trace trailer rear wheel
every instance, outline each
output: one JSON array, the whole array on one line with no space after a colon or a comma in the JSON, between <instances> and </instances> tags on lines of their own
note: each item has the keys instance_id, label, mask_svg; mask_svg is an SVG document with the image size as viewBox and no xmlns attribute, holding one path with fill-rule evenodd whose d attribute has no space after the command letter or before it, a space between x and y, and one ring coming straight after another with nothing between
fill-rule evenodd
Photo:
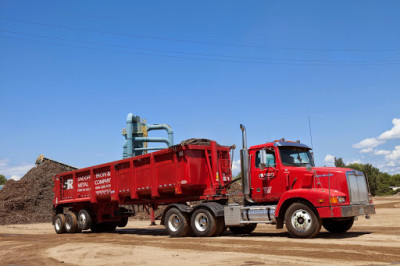
<instances>
[{"instance_id":1,"label":"trailer rear wheel","mask_svg":"<svg viewBox=\"0 0 400 266\"><path fill-rule=\"evenodd\" d=\"M54 220L54 227L57 234L65 233L65 221L66 219L64 214L57 214Z\"/></svg>"},{"instance_id":2,"label":"trailer rear wheel","mask_svg":"<svg viewBox=\"0 0 400 266\"><path fill-rule=\"evenodd\" d=\"M241 235L242 234L249 234L253 232L257 226L257 224L255 223L250 223L252 224L247 224L243 226L230 226L229 229L233 234Z\"/></svg>"},{"instance_id":3,"label":"trailer rear wheel","mask_svg":"<svg viewBox=\"0 0 400 266\"><path fill-rule=\"evenodd\" d=\"M292 237L303 238L311 238L317 235L321 228L321 221L319 218L311 208L305 204L301 203L295 203L290 205L285 214L285 223L289 233Z\"/></svg>"},{"instance_id":4,"label":"trailer rear wheel","mask_svg":"<svg viewBox=\"0 0 400 266\"><path fill-rule=\"evenodd\" d=\"M352 226L354 222L354 217L349 217L351 218L339 219L324 219L323 222L323 227L328 231L332 233L343 233L349 230Z\"/></svg>"},{"instance_id":5,"label":"trailer rear wheel","mask_svg":"<svg viewBox=\"0 0 400 266\"><path fill-rule=\"evenodd\" d=\"M76 214L72 212L68 212L65 216L65 228L67 233L75 233L79 232L79 229L78 222Z\"/></svg>"},{"instance_id":6,"label":"trailer rear wheel","mask_svg":"<svg viewBox=\"0 0 400 266\"><path fill-rule=\"evenodd\" d=\"M90 228L92 223L92 219L90 213L87 209L82 209L81 211L80 209L78 216L78 220L79 228L82 230L86 230Z\"/></svg>"},{"instance_id":7,"label":"trailer rear wheel","mask_svg":"<svg viewBox=\"0 0 400 266\"><path fill-rule=\"evenodd\" d=\"M190 226L189 221L190 220L188 215L181 212L176 208L173 208L169 209L165 216L165 224L168 234L172 237L182 237L189 236L193 233Z\"/></svg>"},{"instance_id":8,"label":"trailer rear wheel","mask_svg":"<svg viewBox=\"0 0 400 266\"><path fill-rule=\"evenodd\" d=\"M208 210L204 208L199 208L192 214L191 221L191 227L195 235L202 237L208 237L215 236L217 232L217 224L215 216Z\"/></svg>"}]
</instances>

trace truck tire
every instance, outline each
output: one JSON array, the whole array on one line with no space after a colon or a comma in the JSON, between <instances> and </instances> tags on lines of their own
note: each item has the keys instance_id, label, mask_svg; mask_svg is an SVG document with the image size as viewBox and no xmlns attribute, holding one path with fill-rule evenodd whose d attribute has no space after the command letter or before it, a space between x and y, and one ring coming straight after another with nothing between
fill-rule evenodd
<instances>
[{"instance_id":1,"label":"truck tire","mask_svg":"<svg viewBox=\"0 0 400 266\"><path fill-rule=\"evenodd\" d=\"M176 208L171 208L166 212L164 223L168 233L171 237L183 237L192 235L192 231L189 222L190 220L188 215L183 213Z\"/></svg>"},{"instance_id":2,"label":"truck tire","mask_svg":"<svg viewBox=\"0 0 400 266\"><path fill-rule=\"evenodd\" d=\"M317 235L321 228L321 221L319 218L311 208L305 204L301 203L294 203L290 205L285 214L285 223L289 233L292 237L301 238L311 238Z\"/></svg>"},{"instance_id":3,"label":"truck tire","mask_svg":"<svg viewBox=\"0 0 400 266\"><path fill-rule=\"evenodd\" d=\"M65 228L67 233L75 233L79 232L79 229L78 222L76 214L72 212L68 212L65 216Z\"/></svg>"},{"instance_id":4,"label":"truck tire","mask_svg":"<svg viewBox=\"0 0 400 266\"><path fill-rule=\"evenodd\" d=\"M227 228L225 224L224 217L218 217L216 218L217 224L217 230L216 235L219 236L223 234L226 230Z\"/></svg>"},{"instance_id":5,"label":"truck tire","mask_svg":"<svg viewBox=\"0 0 400 266\"><path fill-rule=\"evenodd\" d=\"M118 227L125 227L127 225L128 221L128 217L125 217L121 219L117 224Z\"/></svg>"},{"instance_id":6,"label":"truck tire","mask_svg":"<svg viewBox=\"0 0 400 266\"><path fill-rule=\"evenodd\" d=\"M86 230L90 228L92 223L92 219L89 210L85 209L81 209L83 210L80 210L78 216L78 220L79 228L82 230Z\"/></svg>"},{"instance_id":7,"label":"truck tire","mask_svg":"<svg viewBox=\"0 0 400 266\"><path fill-rule=\"evenodd\" d=\"M323 222L323 227L328 231L332 233L343 233L349 230L352 226L354 222L354 217L349 217L351 218L339 219L324 219Z\"/></svg>"},{"instance_id":8,"label":"truck tire","mask_svg":"<svg viewBox=\"0 0 400 266\"><path fill-rule=\"evenodd\" d=\"M54 227L57 234L60 234L65 233L65 221L66 219L64 214L58 214L55 216L54 223Z\"/></svg>"},{"instance_id":9,"label":"truck tire","mask_svg":"<svg viewBox=\"0 0 400 266\"><path fill-rule=\"evenodd\" d=\"M247 224L243 226L230 226L229 229L232 233L236 235L249 234L253 232L257 226L257 224L255 223L250 223L252 224Z\"/></svg>"},{"instance_id":10,"label":"truck tire","mask_svg":"<svg viewBox=\"0 0 400 266\"><path fill-rule=\"evenodd\" d=\"M192 214L191 221L191 227L193 231L196 236L205 237L207 237L216 236L217 230L217 222L215 217L210 211L205 208L199 208Z\"/></svg>"}]
</instances>

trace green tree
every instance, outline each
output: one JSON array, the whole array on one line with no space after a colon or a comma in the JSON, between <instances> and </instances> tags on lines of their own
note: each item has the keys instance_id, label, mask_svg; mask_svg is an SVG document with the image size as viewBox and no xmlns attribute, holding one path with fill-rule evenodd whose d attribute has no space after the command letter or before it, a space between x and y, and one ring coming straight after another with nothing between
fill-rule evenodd
<instances>
[{"instance_id":1,"label":"green tree","mask_svg":"<svg viewBox=\"0 0 400 266\"><path fill-rule=\"evenodd\" d=\"M0 175L0 185L4 185L7 181L7 180L4 175Z\"/></svg>"},{"instance_id":2,"label":"green tree","mask_svg":"<svg viewBox=\"0 0 400 266\"><path fill-rule=\"evenodd\" d=\"M339 167L343 168L346 167L346 166L342 158L336 158L335 156L334 161L335 167Z\"/></svg>"},{"instance_id":3,"label":"green tree","mask_svg":"<svg viewBox=\"0 0 400 266\"><path fill-rule=\"evenodd\" d=\"M400 174L395 174L397 175L393 175L390 177L389 184L391 186L400 186Z\"/></svg>"}]
</instances>

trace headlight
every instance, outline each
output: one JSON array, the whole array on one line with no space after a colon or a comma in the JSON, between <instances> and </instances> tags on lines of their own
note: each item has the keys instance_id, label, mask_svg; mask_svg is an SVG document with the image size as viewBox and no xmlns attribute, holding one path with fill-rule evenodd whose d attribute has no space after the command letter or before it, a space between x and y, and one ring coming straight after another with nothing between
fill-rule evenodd
<instances>
[{"instance_id":1,"label":"headlight","mask_svg":"<svg viewBox=\"0 0 400 266\"><path fill-rule=\"evenodd\" d=\"M338 198L338 202L341 203L345 203L346 199L346 197L344 196L338 196L340 197L336 197Z\"/></svg>"}]
</instances>

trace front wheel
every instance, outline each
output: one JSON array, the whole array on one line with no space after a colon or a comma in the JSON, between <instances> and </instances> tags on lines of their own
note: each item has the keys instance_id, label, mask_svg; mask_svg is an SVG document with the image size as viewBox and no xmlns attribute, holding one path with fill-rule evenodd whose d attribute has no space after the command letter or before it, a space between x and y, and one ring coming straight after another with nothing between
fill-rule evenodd
<instances>
[{"instance_id":1,"label":"front wheel","mask_svg":"<svg viewBox=\"0 0 400 266\"><path fill-rule=\"evenodd\" d=\"M311 208L305 204L301 203L295 203L290 205L285 214L285 223L289 233L292 237L303 238L311 238L317 235L321 228L321 221L319 218Z\"/></svg>"},{"instance_id":2,"label":"front wheel","mask_svg":"<svg viewBox=\"0 0 400 266\"><path fill-rule=\"evenodd\" d=\"M323 222L323 227L328 231L332 233L343 233L349 230L352 226L354 222L354 217L349 217L351 218L337 219L324 219Z\"/></svg>"}]
</instances>

